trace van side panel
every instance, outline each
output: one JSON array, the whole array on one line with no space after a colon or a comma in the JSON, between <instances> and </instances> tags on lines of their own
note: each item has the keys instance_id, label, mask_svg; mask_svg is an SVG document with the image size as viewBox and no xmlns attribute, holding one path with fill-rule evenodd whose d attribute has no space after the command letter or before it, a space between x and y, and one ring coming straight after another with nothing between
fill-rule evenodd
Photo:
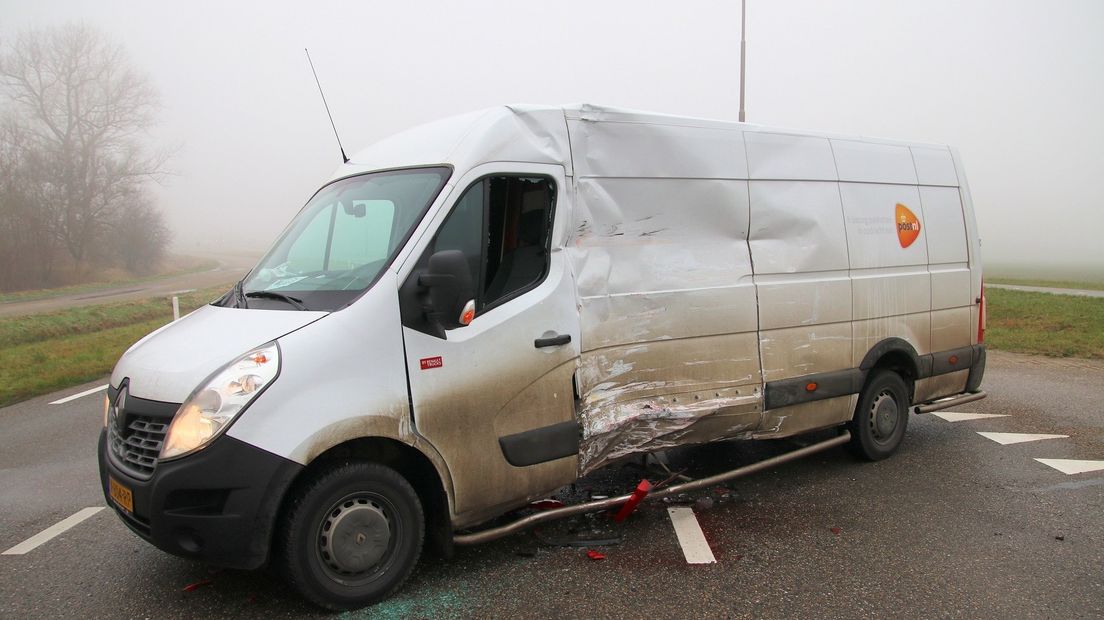
<instances>
[{"instance_id":1,"label":"van side panel","mask_svg":"<svg viewBox=\"0 0 1104 620\"><path fill-rule=\"evenodd\" d=\"M752 225L749 240L754 264L760 316L760 343L764 381L770 383L811 374L837 372L851 367L852 297L844 219L831 147L827 138L763 132L745 133L748 147ZM851 398L847 395L765 411L760 434L788 433L830 425L850 417Z\"/></svg>"},{"instance_id":2,"label":"van side panel","mask_svg":"<svg viewBox=\"0 0 1104 620\"><path fill-rule=\"evenodd\" d=\"M568 118L576 174L574 237L568 246L576 276L581 323L581 358L577 381L582 439L579 471L586 473L626 454L741 435L758 426L762 399L756 303L747 238L749 214L745 159L739 130L650 123L630 123Z\"/></svg>"}]
</instances>

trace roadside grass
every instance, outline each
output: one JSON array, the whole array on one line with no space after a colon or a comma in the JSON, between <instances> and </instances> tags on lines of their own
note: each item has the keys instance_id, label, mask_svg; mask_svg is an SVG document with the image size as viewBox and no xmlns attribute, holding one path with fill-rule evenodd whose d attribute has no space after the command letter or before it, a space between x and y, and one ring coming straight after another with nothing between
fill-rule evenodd
<instances>
[{"instance_id":1,"label":"roadside grass","mask_svg":"<svg viewBox=\"0 0 1104 620\"><path fill-rule=\"evenodd\" d=\"M988 316L985 337L986 344L994 349L1058 357L1075 357L1104 359L1104 299L988 288L986 292Z\"/></svg>"},{"instance_id":2,"label":"roadside grass","mask_svg":"<svg viewBox=\"0 0 1104 620\"><path fill-rule=\"evenodd\" d=\"M129 346L147 334L172 320L171 301L165 297L139 301L70 309L51 313L0 319L0 407L43 394L96 379L109 373L120 356ZM213 300L225 290L214 288L179 296L181 314L187 313Z\"/></svg>"},{"instance_id":3,"label":"roadside grass","mask_svg":"<svg viewBox=\"0 0 1104 620\"><path fill-rule=\"evenodd\" d=\"M0 304L7 303L33 301L81 293L93 293L105 289L156 281L171 277L211 270L219 265L218 261L210 259L180 256L175 257L171 266L163 272L141 277L108 277L92 282L54 288L29 290L5 293L0 293Z\"/></svg>"},{"instance_id":4,"label":"roadside grass","mask_svg":"<svg viewBox=\"0 0 1104 620\"><path fill-rule=\"evenodd\" d=\"M1057 281L1037 279L1001 278L992 278L986 277L986 283L1026 286L1076 289L1089 290L1104 290L1104 282L1078 281Z\"/></svg>"}]
</instances>

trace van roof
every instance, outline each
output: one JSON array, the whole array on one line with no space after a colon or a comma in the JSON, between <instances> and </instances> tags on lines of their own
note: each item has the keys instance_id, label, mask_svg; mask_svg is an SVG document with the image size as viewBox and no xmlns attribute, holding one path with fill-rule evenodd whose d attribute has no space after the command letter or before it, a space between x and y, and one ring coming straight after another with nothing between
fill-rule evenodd
<instances>
[{"instance_id":1,"label":"van roof","mask_svg":"<svg viewBox=\"0 0 1104 620\"><path fill-rule=\"evenodd\" d=\"M511 104L471 112L416 126L383 139L354 154L350 160L335 171L334 179L370 171L442 164L464 169L489 161L512 161L563 165L568 175L573 175L571 146L568 134L568 122L627 123L673 127L689 127L723 132L750 131L851 140L867 143L934 147L947 150L947 145L886 139L775 127L753 124L664 114L588 104L550 105Z\"/></svg>"}]
</instances>

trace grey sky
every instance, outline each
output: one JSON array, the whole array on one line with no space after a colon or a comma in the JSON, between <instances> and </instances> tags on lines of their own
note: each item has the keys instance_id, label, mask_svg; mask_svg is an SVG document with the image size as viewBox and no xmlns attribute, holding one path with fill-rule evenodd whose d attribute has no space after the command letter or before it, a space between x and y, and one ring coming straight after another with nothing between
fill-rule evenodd
<instances>
[{"instance_id":1,"label":"grey sky","mask_svg":"<svg viewBox=\"0 0 1104 620\"><path fill-rule=\"evenodd\" d=\"M127 47L135 64L150 73L164 100L161 122L152 140L182 145L159 197L182 253L212 248L262 249L341 160L302 51L309 46L347 150L353 152L375 140L418 123L496 104L589 102L676 114L736 120L738 99L739 2L538 2L176 3L93 1L35 2L0 0L0 36L25 28L82 19L113 35ZM927 0L923 2L748 0L748 121L789 127L953 144L961 149L970 179L987 262L1072 262L1104 272L1104 50L1104 3L1097 0L1042 2Z\"/></svg>"}]
</instances>

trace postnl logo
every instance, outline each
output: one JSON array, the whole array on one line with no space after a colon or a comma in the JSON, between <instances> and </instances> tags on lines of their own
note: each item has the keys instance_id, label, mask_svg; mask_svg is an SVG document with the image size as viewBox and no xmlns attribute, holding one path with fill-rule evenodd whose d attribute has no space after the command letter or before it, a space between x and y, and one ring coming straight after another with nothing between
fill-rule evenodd
<instances>
[{"instance_id":1,"label":"postnl logo","mask_svg":"<svg viewBox=\"0 0 1104 620\"><path fill-rule=\"evenodd\" d=\"M896 203L895 221L898 239L902 248L907 248L917 240L921 230L921 223L912 211L902 204Z\"/></svg>"}]
</instances>

